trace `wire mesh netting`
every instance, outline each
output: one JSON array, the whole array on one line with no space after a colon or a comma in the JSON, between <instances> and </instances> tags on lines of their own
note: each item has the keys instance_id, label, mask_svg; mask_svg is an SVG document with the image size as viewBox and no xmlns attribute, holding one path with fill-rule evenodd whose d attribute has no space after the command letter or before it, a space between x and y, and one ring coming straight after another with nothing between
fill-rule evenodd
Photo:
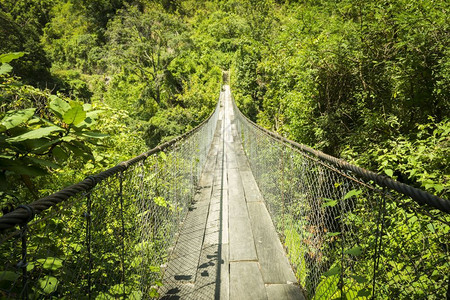
<instances>
[{"instance_id":1,"label":"wire mesh netting","mask_svg":"<svg viewBox=\"0 0 450 300\"><path fill-rule=\"evenodd\" d=\"M444 299L449 296L450 254L450 215L437 209L419 205L412 199L399 193L379 186L348 171L338 169L335 165L271 136L247 120L235 106L238 130L241 135L243 146L273 222L285 247L299 282L309 299Z\"/></svg>"},{"instance_id":2,"label":"wire mesh netting","mask_svg":"<svg viewBox=\"0 0 450 300\"><path fill-rule=\"evenodd\" d=\"M206 158L214 133L217 120L217 107L209 120L184 138L177 141L162 151L158 151L101 181L92 189L80 192L64 201L42 212L29 222L1 232L0 239L0 299L33 299L54 298L81 299L85 298L100 299L144 299L157 297L165 264L170 254L170 250L175 241L179 225L186 215L190 203L196 191L196 185Z\"/></svg>"}]
</instances>

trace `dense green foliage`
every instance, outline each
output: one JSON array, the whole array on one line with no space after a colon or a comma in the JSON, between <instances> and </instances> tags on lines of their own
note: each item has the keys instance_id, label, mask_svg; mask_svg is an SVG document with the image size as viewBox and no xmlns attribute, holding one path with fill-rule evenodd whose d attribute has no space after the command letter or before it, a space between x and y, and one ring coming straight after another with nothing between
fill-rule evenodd
<instances>
[{"instance_id":1,"label":"dense green foliage","mask_svg":"<svg viewBox=\"0 0 450 300\"><path fill-rule=\"evenodd\" d=\"M390 176L447 199L450 191L450 5L448 1L370 0L307 0L303 1L259 0L198 1L194 0L0 0L0 166L0 205L5 212L20 204L32 201L142 152L146 149L192 129L210 114L217 100L222 70L230 70L232 89L239 107L254 121L293 140L306 144L364 167Z\"/></svg>"},{"instance_id":2,"label":"dense green foliage","mask_svg":"<svg viewBox=\"0 0 450 300\"><path fill-rule=\"evenodd\" d=\"M1 1L0 19L2 43L0 50L2 56L0 78L1 118L1 181L2 209L6 211L19 204L35 199L126 159L192 128L209 115L215 105L222 70L215 57L202 45L203 39L188 15L195 15L195 2L185 3L182 16L170 2L146 1L138 2L117 1Z\"/></svg>"},{"instance_id":3,"label":"dense green foliage","mask_svg":"<svg viewBox=\"0 0 450 300\"><path fill-rule=\"evenodd\" d=\"M246 113L260 124L292 139L312 146L335 156L341 156L369 169L382 172L441 196L447 195L449 190L449 118L450 112L449 89L449 4L445 1L308 1L282 5L269 1L257 3L254 11L260 11L259 18L249 18L248 23L272 24L272 28L259 35L257 31L248 32L247 37L237 50L233 66L232 78L237 100ZM269 8L270 14L264 13Z\"/></svg>"},{"instance_id":4,"label":"dense green foliage","mask_svg":"<svg viewBox=\"0 0 450 300\"><path fill-rule=\"evenodd\" d=\"M13 81L49 89L47 95L58 93L70 99L122 111L149 147L163 140L175 136L191 128L208 115L215 102L221 70L232 69L232 82L237 101L246 114L263 125L300 142L313 146L333 155L342 156L370 169L388 172L402 180L442 195L448 193L448 128L450 77L448 4L444 1L383 1L311 1L297 2L241 0L216 3L212 1L61 1L12 1L2 0L0 14L2 42L0 53L25 52L24 56L11 62L13 72L3 76L5 83ZM426 152L433 157L413 159L420 147L435 147L436 151ZM19 107L2 103L3 113ZM11 103L11 94L2 97ZM35 97L28 87L27 97ZM36 107L30 103L22 109ZM27 89L23 84L19 90Z\"/></svg>"}]
</instances>

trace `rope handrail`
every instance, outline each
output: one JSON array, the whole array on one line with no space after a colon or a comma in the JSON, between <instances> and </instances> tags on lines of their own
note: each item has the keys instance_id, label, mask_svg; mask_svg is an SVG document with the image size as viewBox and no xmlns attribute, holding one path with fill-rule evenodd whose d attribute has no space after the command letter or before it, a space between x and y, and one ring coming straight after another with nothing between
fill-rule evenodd
<instances>
[{"instance_id":1,"label":"rope handrail","mask_svg":"<svg viewBox=\"0 0 450 300\"><path fill-rule=\"evenodd\" d=\"M158 153L168 148L178 142L185 139L195 133L207 123L214 114L215 108L208 117L193 129L183 134L153 148L137 156L126 161L121 162L115 166L94 175L89 176L82 181L64 188L61 190L50 195L37 200L27 205L21 205L12 211L0 217L0 233L17 225L25 224L32 220L34 216L82 192L88 191L96 186L97 184L110 177L126 170L131 166L139 162L144 160L151 155Z\"/></svg>"},{"instance_id":2,"label":"rope handrail","mask_svg":"<svg viewBox=\"0 0 450 300\"><path fill-rule=\"evenodd\" d=\"M438 209L443 212L450 213L450 201L446 200L422 190L411 186L393 179L393 178L373 172L351 164L341 159L337 158L315 149L288 139L257 124L249 119L239 110L233 96L233 104L240 115L253 126L269 136L302 151L312 155L322 160L330 163L341 169L349 171L366 180L370 180L382 187L387 187L411 198L421 205L425 204Z\"/></svg>"}]
</instances>

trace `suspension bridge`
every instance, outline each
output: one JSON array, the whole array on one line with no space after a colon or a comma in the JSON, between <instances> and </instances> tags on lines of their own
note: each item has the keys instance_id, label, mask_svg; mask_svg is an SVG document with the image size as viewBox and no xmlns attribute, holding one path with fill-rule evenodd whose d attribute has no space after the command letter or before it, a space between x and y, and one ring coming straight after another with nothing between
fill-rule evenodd
<instances>
[{"instance_id":1,"label":"suspension bridge","mask_svg":"<svg viewBox=\"0 0 450 300\"><path fill-rule=\"evenodd\" d=\"M209 118L193 130L138 156L37 201L22 205L0 218L0 297L7 299L48 299L52 298L81 299L270 299L441 299L450 298L450 202L382 175L376 174L287 139L262 128L245 118L234 103L229 86L224 85L216 108Z\"/></svg>"}]
</instances>

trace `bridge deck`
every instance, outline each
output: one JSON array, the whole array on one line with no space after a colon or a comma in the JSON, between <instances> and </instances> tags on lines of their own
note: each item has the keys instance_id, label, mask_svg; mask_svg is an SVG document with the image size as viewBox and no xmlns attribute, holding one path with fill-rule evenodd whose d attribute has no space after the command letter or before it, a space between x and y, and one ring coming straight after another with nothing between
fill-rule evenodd
<instances>
[{"instance_id":1,"label":"bridge deck","mask_svg":"<svg viewBox=\"0 0 450 300\"><path fill-rule=\"evenodd\" d=\"M221 108L215 135L200 183L200 189L182 227L177 243L166 269L161 292L163 299L304 299L278 237L253 176L236 131L229 87L225 85L225 91L220 94Z\"/></svg>"}]
</instances>

